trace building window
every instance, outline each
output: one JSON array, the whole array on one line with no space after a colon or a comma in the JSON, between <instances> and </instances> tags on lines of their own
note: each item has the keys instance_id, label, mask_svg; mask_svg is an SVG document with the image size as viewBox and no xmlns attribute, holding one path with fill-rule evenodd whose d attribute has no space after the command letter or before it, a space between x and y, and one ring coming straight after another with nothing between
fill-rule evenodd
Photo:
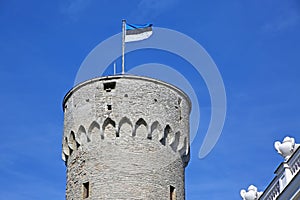
<instances>
[{"instance_id":1,"label":"building window","mask_svg":"<svg viewBox=\"0 0 300 200\"><path fill-rule=\"evenodd\" d=\"M108 110L112 110L112 105L109 105L108 103L107 108Z\"/></svg>"},{"instance_id":2,"label":"building window","mask_svg":"<svg viewBox=\"0 0 300 200\"><path fill-rule=\"evenodd\" d=\"M89 197L90 190L89 186L89 182L85 182L84 184L83 182L83 199L85 199Z\"/></svg>"},{"instance_id":3,"label":"building window","mask_svg":"<svg viewBox=\"0 0 300 200\"><path fill-rule=\"evenodd\" d=\"M107 91L105 92L109 92L113 89L115 89L116 83L117 82L106 82L108 83L103 83L104 89L105 90Z\"/></svg>"},{"instance_id":4,"label":"building window","mask_svg":"<svg viewBox=\"0 0 300 200\"><path fill-rule=\"evenodd\" d=\"M176 190L174 186L170 185L170 200L176 200Z\"/></svg>"}]
</instances>

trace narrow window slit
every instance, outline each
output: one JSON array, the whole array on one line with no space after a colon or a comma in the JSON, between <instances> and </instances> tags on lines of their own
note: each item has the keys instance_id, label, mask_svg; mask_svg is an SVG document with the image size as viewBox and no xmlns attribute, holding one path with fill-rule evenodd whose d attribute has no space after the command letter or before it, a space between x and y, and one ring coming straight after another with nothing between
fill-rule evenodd
<instances>
[{"instance_id":1,"label":"narrow window slit","mask_svg":"<svg viewBox=\"0 0 300 200\"><path fill-rule=\"evenodd\" d=\"M83 182L83 199L85 199L89 197L90 190L89 187L89 182L85 182L84 184Z\"/></svg>"},{"instance_id":2,"label":"narrow window slit","mask_svg":"<svg viewBox=\"0 0 300 200\"><path fill-rule=\"evenodd\" d=\"M178 105L181 105L182 99L180 98L178 98L178 103L177 101Z\"/></svg>"},{"instance_id":3,"label":"narrow window slit","mask_svg":"<svg viewBox=\"0 0 300 200\"><path fill-rule=\"evenodd\" d=\"M176 190L174 186L170 185L170 200L176 200Z\"/></svg>"}]
</instances>

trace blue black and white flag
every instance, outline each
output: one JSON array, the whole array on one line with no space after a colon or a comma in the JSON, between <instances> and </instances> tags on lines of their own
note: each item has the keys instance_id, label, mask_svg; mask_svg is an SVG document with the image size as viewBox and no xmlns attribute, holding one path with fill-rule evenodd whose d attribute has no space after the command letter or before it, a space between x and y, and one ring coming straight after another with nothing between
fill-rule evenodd
<instances>
[{"instance_id":1,"label":"blue black and white flag","mask_svg":"<svg viewBox=\"0 0 300 200\"><path fill-rule=\"evenodd\" d=\"M143 40L149 38L152 34L152 24L145 24L141 25L131 24L126 23L126 29L125 38L125 42L130 42Z\"/></svg>"}]
</instances>

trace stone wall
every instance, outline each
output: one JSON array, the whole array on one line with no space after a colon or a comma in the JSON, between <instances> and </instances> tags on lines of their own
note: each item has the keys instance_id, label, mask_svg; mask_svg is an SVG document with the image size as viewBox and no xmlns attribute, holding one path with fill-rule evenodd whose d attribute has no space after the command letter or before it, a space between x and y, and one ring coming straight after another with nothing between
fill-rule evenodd
<instances>
[{"instance_id":1,"label":"stone wall","mask_svg":"<svg viewBox=\"0 0 300 200\"><path fill-rule=\"evenodd\" d=\"M77 199L170 199L171 188L175 188L176 199L184 199L184 169L189 160L189 117L191 106L190 101L184 93L175 87L166 83L149 78L125 75L121 76L103 77L87 81L78 85L69 92L65 97L63 106L65 115L64 122L63 150L62 155L67 167L67 185L66 196L67 200Z\"/></svg>"}]
</instances>

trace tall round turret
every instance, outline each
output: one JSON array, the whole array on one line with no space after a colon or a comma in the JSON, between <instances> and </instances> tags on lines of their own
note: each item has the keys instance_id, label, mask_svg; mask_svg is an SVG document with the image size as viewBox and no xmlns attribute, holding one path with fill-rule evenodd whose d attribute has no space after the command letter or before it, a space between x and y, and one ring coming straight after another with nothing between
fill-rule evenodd
<instances>
[{"instance_id":1,"label":"tall round turret","mask_svg":"<svg viewBox=\"0 0 300 200\"><path fill-rule=\"evenodd\" d=\"M126 75L120 75L96 78L86 81L76 86L66 94L63 104L64 108L64 128L62 157L67 167L67 177L66 200L72 200L87 199L91 200L106 199L154 199L165 200L174 199L181 200L185 199L184 174L185 168L189 160L189 118L191 107L190 101L186 94L177 88L164 82L145 77Z\"/></svg>"}]
</instances>

